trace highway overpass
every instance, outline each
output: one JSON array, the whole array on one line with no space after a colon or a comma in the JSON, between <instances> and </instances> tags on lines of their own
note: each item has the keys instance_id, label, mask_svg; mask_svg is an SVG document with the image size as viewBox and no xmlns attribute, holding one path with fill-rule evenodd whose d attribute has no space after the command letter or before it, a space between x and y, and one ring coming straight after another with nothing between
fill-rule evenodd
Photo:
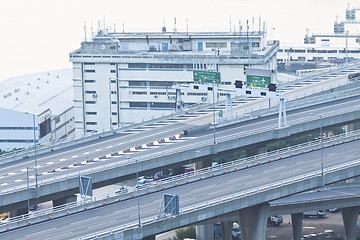
<instances>
[{"instance_id":1,"label":"highway overpass","mask_svg":"<svg viewBox=\"0 0 360 240\"><path fill-rule=\"evenodd\" d=\"M138 138L134 139L134 134L108 140L95 145L99 149L94 149L94 145L77 147L67 152L55 153L38 158L38 188L34 187L34 177L31 173L31 186L30 194L32 204L73 195L79 191L78 175L92 175L94 187L99 187L132 177L136 174L134 166L136 161L140 161L139 171L144 172L166 166L175 167L188 162L191 158L197 161L202 160L206 162L207 155L211 157L218 153L224 152L277 139L323 127L353 121L360 118L360 113L356 107L345 109L345 106L357 106L360 101L358 95L329 103L325 103L315 106L299 109L288 113L290 127L278 129L276 115L271 115L267 117L254 119L217 129L217 145L212 144L212 131L204 132L193 136L178 138L158 143L153 141L150 146L145 145L146 141L154 138L153 134L158 136L160 128L153 128L137 134ZM26 168L29 163L20 162L1 168L0 173L2 177L0 187L1 192L0 199L1 210L26 208L28 196L26 180ZM184 128L184 123L175 119L175 123L163 124L170 127L163 131L178 131ZM112 148L127 146L125 153L120 151L111 156ZM99 150L108 152L107 156L95 157ZM138 149L133 148L135 140L139 142ZM322 115L310 115L315 112ZM331 111L335 108L341 109L337 111ZM300 118L306 114L310 117ZM189 122L195 119L190 117ZM248 132L249 128L255 129ZM128 155L132 159L127 159ZM193 152L189 150L198 150Z\"/></svg>"},{"instance_id":2,"label":"highway overpass","mask_svg":"<svg viewBox=\"0 0 360 240\"><path fill-rule=\"evenodd\" d=\"M137 199L131 197L127 200L123 199L119 203L116 197L106 200L105 206L90 209L91 203L86 204L87 210L83 209L80 213L67 216L66 209L61 213L64 217L56 218L56 212L43 216L43 220L48 219L50 214L52 219L39 224L32 221L30 226L0 234L2 239L49 239L78 238L93 233L89 238L95 238L94 234L105 239L141 239L149 236L152 240L154 235L174 229L195 224L206 224L206 220L213 220L228 214L238 213L241 220L241 210L258 212L258 207L265 203L333 183L355 177L360 175L360 162L358 158L360 151L357 147L358 141L350 142L323 149L324 168L324 175L321 175L320 166L321 166L320 151L311 151L307 153L287 157L280 160L258 165L256 163L251 167L240 170L236 165L221 169L212 170L192 177L197 181L186 183L190 178L178 179L170 185L166 185L165 190L153 192L156 186L148 193L148 189L143 189L140 199L140 210L142 221L142 228L137 228ZM181 211L179 216L169 218L165 221L156 218L159 210L162 197L164 193L179 195ZM260 221L263 214L253 220ZM1 227L6 231L7 224ZM104 205L102 200L96 204ZM26 225L28 225L28 220L24 218ZM212 173L218 175L213 177Z\"/></svg>"}]
</instances>

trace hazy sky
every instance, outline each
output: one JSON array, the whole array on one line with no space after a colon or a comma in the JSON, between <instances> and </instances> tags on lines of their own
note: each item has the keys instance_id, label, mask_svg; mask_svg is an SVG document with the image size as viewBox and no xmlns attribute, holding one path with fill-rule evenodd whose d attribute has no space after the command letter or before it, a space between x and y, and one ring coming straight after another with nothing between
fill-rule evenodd
<instances>
[{"instance_id":1,"label":"hazy sky","mask_svg":"<svg viewBox=\"0 0 360 240\"><path fill-rule=\"evenodd\" d=\"M268 34L274 39L278 39L287 43L301 43L308 27L310 28L310 32L323 33L332 33L337 14L342 21L345 17L345 11L348 3L359 8L359 1L353 0L201 0L137 0L126 1L119 0L2 0L0 11L1 48L0 69L0 81L10 77L31 73L47 71L71 66L68 60L68 54L79 47L84 38L84 21L87 25L88 37L90 37L90 27L92 22L94 32L97 28L99 20L105 19L106 26L113 28L115 23L117 31L122 31L124 23L124 31L135 30L161 30L164 18L168 31L173 29L175 16L177 20L177 30L185 30L187 18L189 25L189 30L229 30L231 17L232 26L238 30L238 23L240 19L244 25L248 18L252 24L252 16L257 23L260 15L266 21L269 29L276 28Z\"/></svg>"}]
</instances>

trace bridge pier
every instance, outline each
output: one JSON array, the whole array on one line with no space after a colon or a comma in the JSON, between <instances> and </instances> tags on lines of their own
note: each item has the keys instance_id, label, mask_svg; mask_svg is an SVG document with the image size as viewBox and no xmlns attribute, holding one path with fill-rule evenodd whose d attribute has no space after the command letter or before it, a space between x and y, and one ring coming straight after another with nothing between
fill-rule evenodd
<instances>
[{"instance_id":1,"label":"bridge pier","mask_svg":"<svg viewBox=\"0 0 360 240\"><path fill-rule=\"evenodd\" d=\"M358 215L359 215L360 207L350 207L346 208L342 208L341 211L343 219L345 236L345 240L355 240L356 236L356 226Z\"/></svg>"},{"instance_id":2,"label":"bridge pier","mask_svg":"<svg viewBox=\"0 0 360 240\"><path fill-rule=\"evenodd\" d=\"M359 130L360 128L360 122L359 121L346 125L346 132L350 132L352 131Z\"/></svg>"},{"instance_id":3,"label":"bridge pier","mask_svg":"<svg viewBox=\"0 0 360 240\"><path fill-rule=\"evenodd\" d=\"M228 221L226 222L221 222L221 236L222 240L232 240L233 223L232 221Z\"/></svg>"},{"instance_id":4,"label":"bridge pier","mask_svg":"<svg viewBox=\"0 0 360 240\"><path fill-rule=\"evenodd\" d=\"M241 238L243 240L266 240L267 215L268 217L269 204L267 203L266 203L239 210L238 213L240 222Z\"/></svg>"},{"instance_id":5,"label":"bridge pier","mask_svg":"<svg viewBox=\"0 0 360 240\"><path fill-rule=\"evenodd\" d=\"M293 213L295 214L291 214L292 227L293 235L293 240L301 240L302 236L302 229L303 217L303 213Z\"/></svg>"},{"instance_id":6,"label":"bridge pier","mask_svg":"<svg viewBox=\"0 0 360 240\"><path fill-rule=\"evenodd\" d=\"M205 224L196 226L196 239L199 240L213 240L214 238L214 224L212 223L208 224Z\"/></svg>"},{"instance_id":7,"label":"bridge pier","mask_svg":"<svg viewBox=\"0 0 360 240\"><path fill-rule=\"evenodd\" d=\"M26 207L27 208L22 208L16 209L9 211L9 218L18 216L23 215L28 213L28 208Z\"/></svg>"},{"instance_id":8,"label":"bridge pier","mask_svg":"<svg viewBox=\"0 0 360 240\"><path fill-rule=\"evenodd\" d=\"M52 200L53 204L53 206L55 206L64 205L64 204L77 201L77 196L75 195L71 195L69 196L68 196Z\"/></svg>"},{"instance_id":9,"label":"bridge pier","mask_svg":"<svg viewBox=\"0 0 360 240\"><path fill-rule=\"evenodd\" d=\"M257 146L250 148L246 148L246 155L247 157L256 155L267 152L267 147L265 146Z\"/></svg>"},{"instance_id":10,"label":"bridge pier","mask_svg":"<svg viewBox=\"0 0 360 240\"><path fill-rule=\"evenodd\" d=\"M152 236L147 236L142 238L142 240L155 240L155 235L150 235Z\"/></svg>"},{"instance_id":11,"label":"bridge pier","mask_svg":"<svg viewBox=\"0 0 360 240\"><path fill-rule=\"evenodd\" d=\"M212 165L212 159L210 158L206 158L208 159L199 160L195 162L195 168L196 170L208 167L211 167Z\"/></svg>"}]
</instances>

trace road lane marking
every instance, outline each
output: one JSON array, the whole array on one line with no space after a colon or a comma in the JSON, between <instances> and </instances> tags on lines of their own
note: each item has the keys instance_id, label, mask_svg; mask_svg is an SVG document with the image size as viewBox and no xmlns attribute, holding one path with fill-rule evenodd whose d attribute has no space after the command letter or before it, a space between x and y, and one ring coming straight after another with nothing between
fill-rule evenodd
<instances>
[{"instance_id":1,"label":"road lane marking","mask_svg":"<svg viewBox=\"0 0 360 240\"><path fill-rule=\"evenodd\" d=\"M208 193L208 195L212 195L220 193L226 191L232 190L232 188L227 188L223 189L219 191Z\"/></svg>"},{"instance_id":2,"label":"road lane marking","mask_svg":"<svg viewBox=\"0 0 360 240\"><path fill-rule=\"evenodd\" d=\"M52 231L57 229L55 228L50 228L52 229L48 229L41 231L37 232L26 235L25 236L25 237L29 237L35 235L49 231Z\"/></svg>"},{"instance_id":3,"label":"road lane marking","mask_svg":"<svg viewBox=\"0 0 360 240\"><path fill-rule=\"evenodd\" d=\"M101 151L101 149L96 149L95 152Z\"/></svg>"},{"instance_id":4,"label":"road lane marking","mask_svg":"<svg viewBox=\"0 0 360 240\"><path fill-rule=\"evenodd\" d=\"M85 155L89 154L89 152L84 152L86 153L82 153Z\"/></svg>"},{"instance_id":5,"label":"road lane marking","mask_svg":"<svg viewBox=\"0 0 360 240\"><path fill-rule=\"evenodd\" d=\"M186 200L180 202L183 203L196 200L198 198L193 198L191 199Z\"/></svg>"},{"instance_id":6,"label":"road lane marking","mask_svg":"<svg viewBox=\"0 0 360 240\"><path fill-rule=\"evenodd\" d=\"M96 226L99 226L107 224L118 221L116 220L110 220L112 221L105 222L98 224L94 225ZM90 226L88 227L86 228L88 229L92 228L95 226Z\"/></svg>"},{"instance_id":7,"label":"road lane marking","mask_svg":"<svg viewBox=\"0 0 360 240\"><path fill-rule=\"evenodd\" d=\"M216 186L216 184L212 185L200 188L196 189L195 189L189 192L195 192L200 191L204 189L211 188L215 188Z\"/></svg>"},{"instance_id":8,"label":"road lane marking","mask_svg":"<svg viewBox=\"0 0 360 240\"><path fill-rule=\"evenodd\" d=\"M301 164L305 162L306 161L300 161L295 164Z\"/></svg>"},{"instance_id":9,"label":"road lane marking","mask_svg":"<svg viewBox=\"0 0 360 240\"><path fill-rule=\"evenodd\" d=\"M249 176L245 176L238 178L227 181L230 183L231 182L235 182L241 180L239 179L243 179L251 177L253 175L247 175Z\"/></svg>"},{"instance_id":10,"label":"road lane marking","mask_svg":"<svg viewBox=\"0 0 360 240\"><path fill-rule=\"evenodd\" d=\"M294 173L304 170L302 169L298 169L296 170L288 172L290 171L288 171L282 174L279 174L280 176Z\"/></svg>"},{"instance_id":11,"label":"road lane marking","mask_svg":"<svg viewBox=\"0 0 360 240\"><path fill-rule=\"evenodd\" d=\"M353 155L349 155L344 158L349 158L353 157Z\"/></svg>"},{"instance_id":12,"label":"road lane marking","mask_svg":"<svg viewBox=\"0 0 360 240\"><path fill-rule=\"evenodd\" d=\"M94 216L96 217L89 218L82 220L71 223L70 225L75 224L82 222L89 221L89 220L93 220L100 217L101 216Z\"/></svg>"},{"instance_id":13,"label":"road lane marking","mask_svg":"<svg viewBox=\"0 0 360 240\"><path fill-rule=\"evenodd\" d=\"M264 173L271 172L272 171L276 171L282 168L285 168L287 166L282 166L280 167L268 170L265 170Z\"/></svg>"},{"instance_id":14,"label":"road lane marking","mask_svg":"<svg viewBox=\"0 0 360 240\"><path fill-rule=\"evenodd\" d=\"M66 233L61 235L57 235L53 237L48 237L45 239L49 239L47 240L61 237L71 234L70 235L74 233L72 232L68 232ZM66 239L65 237L64 239Z\"/></svg>"},{"instance_id":15,"label":"road lane marking","mask_svg":"<svg viewBox=\"0 0 360 240\"><path fill-rule=\"evenodd\" d=\"M108 149L113 147L111 146L109 146L105 148L107 148Z\"/></svg>"},{"instance_id":16,"label":"road lane marking","mask_svg":"<svg viewBox=\"0 0 360 240\"><path fill-rule=\"evenodd\" d=\"M247 185L259 182L261 182L261 181L269 179L270 178L263 178L265 179L260 179L257 181L253 181L246 183L243 184L246 185Z\"/></svg>"}]
</instances>

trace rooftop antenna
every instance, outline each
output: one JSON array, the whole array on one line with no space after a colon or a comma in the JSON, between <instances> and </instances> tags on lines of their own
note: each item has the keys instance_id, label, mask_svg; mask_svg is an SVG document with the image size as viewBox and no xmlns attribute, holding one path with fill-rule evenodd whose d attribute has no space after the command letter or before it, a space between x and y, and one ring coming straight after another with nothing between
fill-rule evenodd
<instances>
[{"instance_id":1,"label":"rooftop antenna","mask_svg":"<svg viewBox=\"0 0 360 240\"><path fill-rule=\"evenodd\" d=\"M86 21L84 21L84 39L86 43L87 39L86 34L87 36L86 31Z\"/></svg>"},{"instance_id":2,"label":"rooftop antenna","mask_svg":"<svg viewBox=\"0 0 360 240\"><path fill-rule=\"evenodd\" d=\"M102 21L98 20L98 33L101 29L101 22Z\"/></svg>"},{"instance_id":3,"label":"rooftop antenna","mask_svg":"<svg viewBox=\"0 0 360 240\"><path fill-rule=\"evenodd\" d=\"M176 16L174 19L174 27L173 31L176 32Z\"/></svg>"},{"instance_id":4,"label":"rooftop antenna","mask_svg":"<svg viewBox=\"0 0 360 240\"><path fill-rule=\"evenodd\" d=\"M242 26L241 25L241 20L239 20L239 35L241 35Z\"/></svg>"},{"instance_id":5,"label":"rooftop antenna","mask_svg":"<svg viewBox=\"0 0 360 240\"><path fill-rule=\"evenodd\" d=\"M229 18L230 24L229 22L230 26L230 33L231 31L231 27L232 29L231 22L231 15L230 13Z\"/></svg>"},{"instance_id":6,"label":"rooftop antenna","mask_svg":"<svg viewBox=\"0 0 360 240\"><path fill-rule=\"evenodd\" d=\"M252 17L252 31L254 31L254 24L255 22L254 17Z\"/></svg>"},{"instance_id":7,"label":"rooftop antenna","mask_svg":"<svg viewBox=\"0 0 360 240\"><path fill-rule=\"evenodd\" d=\"M93 21L91 21L91 37L95 36L94 35L93 30Z\"/></svg>"},{"instance_id":8,"label":"rooftop antenna","mask_svg":"<svg viewBox=\"0 0 360 240\"><path fill-rule=\"evenodd\" d=\"M114 33L116 33L116 23L114 23Z\"/></svg>"},{"instance_id":9,"label":"rooftop antenna","mask_svg":"<svg viewBox=\"0 0 360 240\"><path fill-rule=\"evenodd\" d=\"M123 34L124 32L124 22L123 24Z\"/></svg>"},{"instance_id":10,"label":"rooftop antenna","mask_svg":"<svg viewBox=\"0 0 360 240\"><path fill-rule=\"evenodd\" d=\"M165 16L163 19L163 23L162 32L165 33L166 31L165 20Z\"/></svg>"},{"instance_id":11,"label":"rooftop antenna","mask_svg":"<svg viewBox=\"0 0 360 240\"><path fill-rule=\"evenodd\" d=\"M186 32L188 36L188 19L186 19Z\"/></svg>"},{"instance_id":12,"label":"rooftop antenna","mask_svg":"<svg viewBox=\"0 0 360 240\"><path fill-rule=\"evenodd\" d=\"M261 16L259 14L259 34L261 31Z\"/></svg>"}]
</instances>

